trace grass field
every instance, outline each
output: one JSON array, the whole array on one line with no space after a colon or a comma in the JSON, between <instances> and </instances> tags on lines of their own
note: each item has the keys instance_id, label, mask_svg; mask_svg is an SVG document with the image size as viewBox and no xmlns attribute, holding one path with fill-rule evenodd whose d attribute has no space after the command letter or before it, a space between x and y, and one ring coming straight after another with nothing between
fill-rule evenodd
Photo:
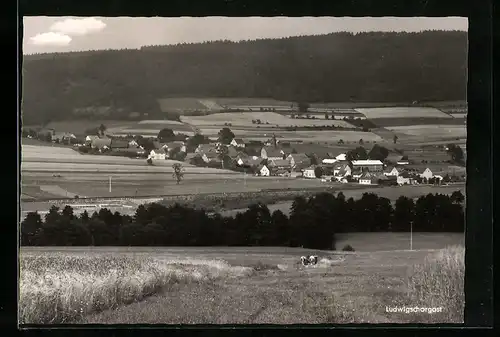
<instances>
[{"instance_id":1,"label":"grass field","mask_svg":"<svg viewBox=\"0 0 500 337\"><path fill-rule=\"evenodd\" d=\"M451 118L450 116L435 108L421 107L386 107L384 108L357 108L356 110L364 114L368 119L383 118L415 118L424 117L447 118Z\"/></svg>"},{"instance_id":2,"label":"grass field","mask_svg":"<svg viewBox=\"0 0 500 337\"><path fill-rule=\"evenodd\" d=\"M293 119L281 114L270 112L237 112L233 113L217 113L204 116L181 116L182 121L201 128L205 126L219 126L223 127L226 123L230 122L232 127L245 126L252 126L256 128L258 124L252 123L252 120L260 120L265 126L268 123L273 126L284 127L288 127L295 126L299 127L304 126L323 126L330 125L339 126L347 128L353 128L353 125L341 120L309 119Z\"/></svg>"},{"instance_id":3,"label":"grass field","mask_svg":"<svg viewBox=\"0 0 500 337\"><path fill-rule=\"evenodd\" d=\"M89 129L98 127L103 123L108 129L116 128L120 128L127 127L133 125L138 122L118 120L107 120L74 120L51 122L46 125L45 128L50 128L55 130L55 132L68 132L73 133L76 135L83 135L85 131ZM37 126L23 125L23 128L32 128L34 129L42 126Z\"/></svg>"},{"instance_id":4,"label":"grass field","mask_svg":"<svg viewBox=\"0 0 500 337\"><path fill-rule=\"evenodd\" d=\"M408 233L355 233L339 240L338 247L350 243L357 251L353 253L340 253L289 248L255 247L228 248L218 247L199 248L121 247L44 247L22 248L20 254L20 318L23 323L123 323L210 324L267 323L282 324L305 323L378 323L463 322L463 298L464 250L459 248L435 251L451 244L463 244L463 235L446 233L415 233L413 240L416 250L408 252ZM443 313L425 314L387 313L385 307L403 306L439 306L444 308ZM298 263L300 256L316 253L320 259L318 266L304 267Z\"/></svg>"},{"instance_id":5,"label":"grass field","mask_svg":"<svg viewBox=\"0 0 500 337\"><path fill-rule=\"evenodd\" d=\"M467 130L465 125L410 125L408 126L396 126L387 128L393 131L405 134L409 136L425 137L425 139L432 138L466 138L467 134Z\"/></svg>"},{"instance_id":6,"label":"grass field","mask_svg":"<svg viewBox=\"0 0 500 337\"><path fill-rule=\"evenodd\" d=\"M384 127L407 126L430 125L435 125L437 124L445 126L455 126L457 125L464 126L464 119L459 117L460 116L450 115L454 118L445 117L447 118L439 117L405 117L373 118L369 120L379 127Z\"/></svg>"}]
</instances>

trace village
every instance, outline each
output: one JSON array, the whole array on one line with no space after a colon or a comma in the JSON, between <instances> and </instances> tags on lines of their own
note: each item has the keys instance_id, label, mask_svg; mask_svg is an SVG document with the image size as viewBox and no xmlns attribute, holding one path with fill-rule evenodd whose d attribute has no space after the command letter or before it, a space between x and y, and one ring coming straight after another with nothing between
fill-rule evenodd
<instances>
[{"instance_id":1,"label":"village","mask_svg":"<svg viewBox=\"0 0 500 337\"><path fill-rule=\"evenodd\" d=\"M273 176L308 179L319 179L325 183L395 186L426 184L439 185L465 181L464 171L451 172L438 165L428 165L414 162L406 155L390 154L378 159L359 157L354 150L342 153L326 152L320 153L314 152L298 153L290 142L280 142L274 135L267 141L246 140L234 137L232 133L224 140L211 140L199 134L191 137L181 134L172 134L168 142L158 137L145 138L140 136L115 136L102 128L98 135L88 135L83 138L67 132L55 132L55 130L29 131L24 136L28 138L35 138L57 144L65 144L83 154L92 154L122 156L133 158L144 158L149 165L155 165L158 161L169 160L184 162L200 167L209 167L242 172L263 178ZM380 147L377 143L372 147Z\"/></svg>"}]
</instances>

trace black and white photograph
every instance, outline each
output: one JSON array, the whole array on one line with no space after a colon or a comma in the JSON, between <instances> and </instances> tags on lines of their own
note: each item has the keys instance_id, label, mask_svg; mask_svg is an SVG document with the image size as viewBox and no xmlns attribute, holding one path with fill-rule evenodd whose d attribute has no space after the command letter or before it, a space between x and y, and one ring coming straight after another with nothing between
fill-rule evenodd
<instances>
[{"instance_id":1,"label":"black and white photograph","mask_svg":"<svg viewBox=\"0 0 500 337\"><path fill-rule=\"evenodd\" d=\"M468 18L460 17L81 17L29 16L22 17L22 102L20 108L20 192L18 324L249 324L464 323L465 228L467 133Z\"/></svg>"}]
</instances>

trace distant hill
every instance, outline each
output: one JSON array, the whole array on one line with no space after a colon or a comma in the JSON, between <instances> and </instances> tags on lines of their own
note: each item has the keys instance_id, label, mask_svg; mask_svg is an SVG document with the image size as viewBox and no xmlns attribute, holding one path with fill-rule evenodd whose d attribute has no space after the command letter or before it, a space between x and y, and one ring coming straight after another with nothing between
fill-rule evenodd
<instances>
[{"instance_id":1,"label":"distant hill","mask_svg":"<svg viewBox=\"0 0 500 337\"><path fill-rule=\"evenodd\" d=\"M118 119L139 118L147 113L149 118L162 116L159 99L173 97L227 98L240 97L273 99L290 102L396 102L465 100L466 94L467 51L467 33L459 31L429 31L420 33L392 33L374 32L358 34L345 33L250 41L236 43L224 41L202 43L144 47L139 50L114 50L30 55L23 58L23 115L25 124L73 118L97 118Z\"/></svg>"}]
</instances>

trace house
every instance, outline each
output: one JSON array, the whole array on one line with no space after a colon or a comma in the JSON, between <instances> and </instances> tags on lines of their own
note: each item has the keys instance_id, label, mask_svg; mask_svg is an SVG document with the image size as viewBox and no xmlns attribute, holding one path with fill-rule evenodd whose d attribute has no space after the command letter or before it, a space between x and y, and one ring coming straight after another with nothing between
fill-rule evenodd
<instances>
[{"instance_id":1,"label":"house","mask_svg":"<svg viewBox=\"0 0 500 337\"><path fill-rule=\"evenodd\" d=\"M268 164L269 168L276 168L285 169L289 169L291 168L290 163L288 160L284 159L270 159L272 160L268 160Z\"/></svg>"},{"instance_id":2,"label":"house","mask_svg":"<svg viewBox=\"0 0 500 337\"><path fill-rule=\"evenodd\" d=\"M129 141L128 145L130 146L128 147L139 147L139 144L134 140L130 140L132 141Z\"/></svg>"},{"instance_id":3,"label":"house","mask_svg":"<svg viewBox=\"0 0 500 337\"><path fill-rule=\"evenodd\" d=\"M217 148L215 144L201 144L195 149L195 153L215 153L217 152Z\"/></svg>"},{"instance_id":4,"label":"house","mask_svg":"<svg viewBox=\"0 0 500 337\"><path fill-rule=\"evenodd\" d=\"M166 158L167 153L166 155L165 149L159 148L161 149L155 149L151 150L150 155L149 153L149 158L156 160L165 160Z\"/></svg>"},{"instance_id":5,"label":"house","mask_svg":"<svg viewBox=\"0 0 500 337\"><path fill-rule=\"evenodd\" d=\"M258 174L261 176L268 176L270 175L270 171L266 165L259 165L257 171L258 169Z\"/></svg>"},{"instance_id":6,"label":"house","mask_svg":"<svg viewBox=\"0 0 500 337\"><path fill-rule=\"evenodd\" d=\"M428 180L432 178L433 178L434 175L433 174L431 170L427 167L421 175L420 173L420 177L426 180Z\"/></svg>"},{"instance_id":7,"label":"house","mask_svg":"<svg viewBox=\"0 0 500 337\"><path fill-rule=\"evenodd\" d=\"M52 135L52 141L59 142L59 143L68 142L72 139L76 139L76 137L75 135L71 133L63 132L55 133L55 131Z\"/></svg>"},{"instance_id":8,"label":"house","mask_svg":"<svg viewBox=\"0 0 500 337\"><path fill-rule=\"evenodd\" d=\"M242 138L233 138L233 139L230 143L232 146L240 148L244 148L246 144L245 143Z\"/></svg>"},{"instance_id":9,"label":"house","mask_svg":"<svg viewBox=\"0 0 500 337\"><path fill-rule=\"evenodd\" d=\"M390 153L385 159L386 162L392 164L397 164L398 161L402 160L403 156L397 153Z\"/></svg>"},{"instance_id":10,"label":"house","mask_svg":"<svg viewBox=\"0 0 500 337\"><path fill-rule=\"evenodd\" d=\"M129 142L126 140L116 139L116 138L111 140L110 148L113 149L125 149L129 147Z\"/></svg>"},{"instance_id":11,"label":"house","mask_svg":"<svg viewBox=\"0 0 500 337\"><path fill-rule=\"evenodd\" d=\"M352 169L351 173L351 177L354 179L358 180L363 174L363 171L359 168L355 168L357 169Z\"/></svg>"},{"instance_id":12,"label":"house","mask_svg":"<svg viewBox=\"0 0 500 337\"><path fill-rule=\"evenodd\" d=\"M257 167L262 163L262 159L260 158L249 158L243 166L250 167Z\"/></svg>"},{"instance_id":13,"label":"house","mask_svg":"<svg viewBox=\"0 0 500 337\"><path fill-rule=\"evenodd\" d=\"M296 171L304 169L310 166L311 164L311 160L306 154L302 153L299 153L295 154L290 154L286 159L290 162L290 166Z\"/></svg>"},{"instance_id":14,"label":"house","mask_svg":"<svg viewBox=\"0 0 500 337\"><path fill-rule=\"evenodd\" d=\"M334 158L338 161L346 161L347 159L347 157L345 153L343 153L338 155Z\"/></svg>"},{"instance_id":15,"label":"house","mask_svg":"<svg viewBox=\"0 0 500 337\"><path fill-rule=\"evenodd\" d=\"M351 176L351 169L349 165L345 165L339 170L335 172L334 170L334 176L339 177L344 177Z\"/></svg>"},{"instance_id":16,"label":"house","mask_svg":"<svg viewBox=\"0 0 500 337\"><path fill-rule=\"evenodd\" d=\"M399 165L408 165L409 163L408 156L402 156L402 158L396 162Z\"/></svg>"},{"instance_id":17,"label":"house","mask_svg":"<svg viewBox=\"0 0 500 337\"><path fill-rule=\"evenodd\" d=\"M90 144L91 144L93 140L94 142L94 140L99 139L99 136L95 135L87 135L85 139L85 143Z\"/></svg>"},{"instance_id":18,"label":"house","mask_svg":"<svg viewBox=\"0 0 500 337\"><path fill-rule=\"evenodd\" d=\"M91 145L92 148L101 150L105 149L110 148L111 144L111 139L107 138L98 138L92 140Z\"/></svg>"},{"instance_id":19,"label":"house","mask_svg":"<svg viewBox=\"0 0 500 337\"><path fill-rule=\"evenodd\" d=\"M337 159L333 158L324 158L322 161L323 164L333 164L338 161Z\"/></svg>"},{"instance_id":20,"label":"house","mask_svg":"<svg viewBox=\"0 0 500 337\"><path fill-rule=\"evenodd\" d=\"M306 178L316 178L315 171L316 165L311 165L303 170L303 177Z\"/></svg>"},{"instance_id":21,"label":"house","mask_svg":"<svg viewBox=\"0 0 500 337\"><path fill-rule=\"evenodd\" d=\"M290 171L284 168L269 168L270 170L270 175L274 176L289 177L290 175Z\"/></svg>"},{"instance_id":22,"label":"house","mask_svg":"<svg viewBox=\"0 0 500 337\"><path fill-rule=\"evenodd\" d=\"M285 152L280 148L272 146L263 146L261 150L261 158L266 159L283 159Z\"/></svg>"},{"instance_id":23,"label":"house","mask_svg":"<svg viewBox=\"0 0 500 337\"><path fill-rule=\"evenodd\" d=\"M402 185L415 184L416 182L412 175L408 172L404 171L406 172L403 172L399 175L397 177L397 184L401 186Z\"/></svg>"},{"instance_id":24,"label":"house","mask_svg":"<svg viewBox=\"0 0 500 337\"><path fill-rule=\"evenodd\" d=\"M384 175L388 177L392 177L390 176L396 177L404 171L404 169L403 168L393 167L393 168L384 172Z\"/></svg>"},{"instance_id":25,"label":"house","mask_svg":"<svg viewBox=\"0 0 500 337\"><path fill-rule=\"evenodd\" d=\"M336 176L342 176L341 173L341 172L345 172L345 175L350 175L352 174L352 170L350 166L348 161L340 161L333 165L333 175Z\"/></svg>"},{"instance_id":26,"label":"house","mask_svg":"<svg viewBox=\"0 0 500 337\"><path fill-rule=\"evenodd\" d=\"M397 176L387 176L383 175L379 177L378 178L378 184L380 184L386 186L394 186L398 184L397 181Z\"/></svg>"},{"instance_id":27,"label":"house","mask_svg":"<svg viewBox=\"0 0 500 337\"><path fill-rule=\"evenodd\" d=\"M370 185L376 183L375 179L377 179L369 172L364 172L359 178L358 183L361 184L366 185Z\"/></svg>"},{"instance_id":28,"label":"house","mask_svg":"<svg viewBox=\"0 0 500 337\"><path fill-rule=\"evenodd\" d=\"M353 161L352 162L353 168L359 168L362 170L366 170L370 172L382 172L383 168L383 163L379 160L355 160Z\"/></svg>"}]
</instances>

